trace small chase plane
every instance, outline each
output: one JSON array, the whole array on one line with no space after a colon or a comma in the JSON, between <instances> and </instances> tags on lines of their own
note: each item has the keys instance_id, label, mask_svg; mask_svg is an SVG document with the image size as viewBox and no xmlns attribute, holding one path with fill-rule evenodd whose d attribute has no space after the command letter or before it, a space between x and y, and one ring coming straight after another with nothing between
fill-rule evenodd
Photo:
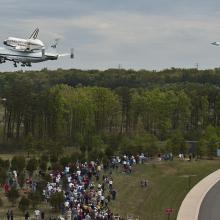
<instances>
[{"instance_id":1,"label":"small chase plane","mask_svg":"<svg viewBox=\"0 0 220 220\"><path fill-rule=\"evenodd\" d=\"M22 68L26 66L30 67L32 63L37 63L46 61L51 60L56 60L60 57L70 56L70 58L74 58L74 56L73 49L71 49L70 53L61 54L57 53L56 49L58 44L58 39L55 39L55 41L53 45L52 44L50 49L46 50L44 44L41 40L37 39L39 31L37 27L28 39L9 37L3 42L5 46L4 47L0 47L0 64L9 61L13 62L15 68L18 65L16 64L21 63Z\"/></svg>"}]
</instances>

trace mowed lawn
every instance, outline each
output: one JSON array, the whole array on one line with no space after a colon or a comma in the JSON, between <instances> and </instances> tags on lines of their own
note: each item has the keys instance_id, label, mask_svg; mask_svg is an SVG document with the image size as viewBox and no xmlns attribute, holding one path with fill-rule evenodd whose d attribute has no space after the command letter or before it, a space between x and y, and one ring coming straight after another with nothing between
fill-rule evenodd
<instances>
[{"instance_id":1,"label":"mowed lawn","mask_svg":"<svg viewBox=\"0 0 220 220\"><path fill-rule=\"evenodd\" d=\"M132 175L122 174L118 174L121 172L113 172L114 184L117 191L117 200L111 203L111 207L114 213L118 213L126 219L127 216L137 217L141 220L162 220L167 219L164 209L173 207L174 211L170 217L170 220L175 220L181 203L188 191L189 187L187 175L195 174L197 176L191 177L191 187L207 175L220 168L220 162L217 158L216 160L204 160L188 162L184 161L159 162L140 165L135 165ZM149 180L149 187L145 188L141 188L140 183L141 179L145 179Z\"/></svg>"}]
</instances>

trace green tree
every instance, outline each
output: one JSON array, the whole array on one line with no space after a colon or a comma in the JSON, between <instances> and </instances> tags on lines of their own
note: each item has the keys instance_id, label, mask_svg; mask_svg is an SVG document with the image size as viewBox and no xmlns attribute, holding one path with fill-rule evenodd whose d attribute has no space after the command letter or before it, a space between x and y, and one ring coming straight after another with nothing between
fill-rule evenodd
<instances>
[{"instance_id":1,"label":"green tree","mask_svg":"<svg viewBox=\"0 0 220 220\"><path fill-rule=\"evenodd\" d=\"M19 172L18 173L22 172L24 170L25 166L25 157L21 156L14 156L11 161L11 170L15 170Z\"/></svg>"},{"instance_id":2,"label":"green tree","mask_svg":"<svg viewBox=\"0 0 220 220\"><path fill-rule=\"evenodd\" d=\"M32 177L33 172L37 169L38 166L38 162L36 158L31 158L27 163L26 170L29 171L29 172Z\"/></svg>"},{"instance_id":3,"label":"green tree","mask_svg":"<svg viewBox=\"0 0 220 220\"><path fill-rule=\"evenodd\" d=\"M204 149L205 153L208 157L209 159L213 159L214 156L216 156L217 148L218 144L220 140L220 138L218 134L218 129L210 125L208 126L207 126L203 135L201 139L200 140L201 148Z\"/></svg>"},{"instance_id":4,"label":"green tree","mask_svg":"<svg viewBox=\"0 0 220 220\"><path fill-rule=\"evenodd\" d=\"M24 148L26 152L27 150L28 157L29 159L30 153L32 154L35 153L37 146L36 148L36 143L32 135L30 134L29 134L25 137L24 144Z\"/></svg>"},{"instance_id":5,"label":"green tree","mask_svg":"<svg viewBox=\"0 0 220 220\"><path fill-rule=\"evenodd\" d=\"M0 200L0 207L3 207L3 201L1 197Z\"/></svg>"},{"instance_id":6,"label":"green tree","mask_svg":"<svg viewBox=\"0 0 220 220\"><path fill-rule=\"evenodd\" d=\"M28 195L28 199L29 199L33 209L41 202L42 198L41 194L37 191L35 192L30 192Z\"/></svg>"},{"instance_id":7,"label":"green tree","mask_svg":"<svg viewBox=\"0 0 220 220\"><path fill-rule=\"evenodd\" d=\"M17 179L18 177L18 183L21 188L23 188L25 181L25 174L26 173L23 172L19 173Z\"/></svg>"},{"instance_id":8,"label":"green tree","mask_svg":"<svg viewBox=\"0 0 220 220\"><path fill-rule=\"evenodd\" d=\"M25 197L23 195L19 203L18 208L23 212L24 212L29 209L30 203L29 199L28 199Z\"/></svg>"},{"instance_id":9,"label":"green tree","mask_svg":"<svg viewBox=\"0 0 220 220\"><path fill-rule=\"evenodd\" d=\"M7 178L7 171L3 168L0 167L0 184L2 185L6 182Z\"/></svg>"},{"instance_id":10,"label":"green tree","mask_svg":"<svg viewBox=\"0 0 220 220\"><path fill-rule=\"evenodd\" d=\"M40 161L39 166L40 170L45 172L47 169L47 161Z\"/></svg>"},{"instance_id":11,"label":"green tree","mask_svg":"<svg viewBox=\"0 0 220 220\"><path fill-rule=\"evenodd\" d=\"M52 194L49 200L49 202L53 208L57 211L59 211L61 205L64 201L64 197L62 192L57 192L53 194Z\"/></svg>"},{"instance_id":12,"label":"green tree","mask_svg":"<svg viewBox=\"0 0 220 220\"><path fill-rule=\"evenodd\" d=\"M180 130L178 130L176 131L172 134L170 138L167 142L167 147L166 145L167 150L171 151L172 153L176 155L180 153L188 153L187 150L186 143L184 138Z\"/></svg>"},{"instance_id":13,"label":"green tree","mask_svg":"<svg viewBox=\"0 0 220 220\"><path fill-rule=\"evenodd\" d=\"M16 201L19 197L20 196L18 190L17 191L16 187L12 187L8 193L5 195L9 198L8 199L12 204L13 206L16 202Z\"/></svg>"}]
</instances>

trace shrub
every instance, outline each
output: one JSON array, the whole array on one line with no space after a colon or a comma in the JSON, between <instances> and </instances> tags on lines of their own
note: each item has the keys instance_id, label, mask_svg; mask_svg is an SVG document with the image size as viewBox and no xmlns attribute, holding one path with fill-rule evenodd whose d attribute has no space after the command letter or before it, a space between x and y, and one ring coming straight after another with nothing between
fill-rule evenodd
<instances>
[{"instance_id":1,"label":"shrub","mask_svg":"<svg viewBox=\"0 0 220 220\"><path fill-rule=\"evenodd\" d=\"M50 162L52 163L56 163L58 160L58 155L56 154L51 154L50 157Z\"/></svg>"},{"instance_id":2,"label":"shrub","mask_svg":"<svg viewBox=\"0 0 220 220\"><path fill-rule=\"evenodd\" d=\"M39 167L42 171L46 171L47 169L47 161L41 161L39 165Z\"/></svg>"},{"instance_id":3,"label":"shrub","mask_svg":"<svg viewBox=\"0 0 220 220\"><path fill-rule=\"evenodd\" d=\"M28 198L30 201L32 205L33 210L40 202L41 200L41 194L40 196L39 192L32 192L28 194Z\"/></svg>"},{"instance_id":4,"label":"shrub","mask_svg":"<svg viewBox=\"0 0 220 220\"><path fill-rule=\"evenodd\" d=\"M23 196L20 201L18 206L21 211L24 212L26 211L24 210L28 210L30 204L30 200Z\"/></svg>"},{"instance_id":5,"label":"shrub","mask_svg":"<svg viewBox=\"0 0 220 220\"><path fill-rule=\"evenodd\" d=\"M17 187L12 187L11 189L7 194L8 199L12 204L12 205L16 203L16 201L19 197L19 193L17 189L15 188Z\"/></svg>"},{"instance_id":6,"label":"shrub","mask_svg":"<svg viewBox=\"0 0 220 220\"><path fill-rule=\"evenodd\" d=\"M61 163L60 165L57 161L57 163L53 163L52 166L52 170L62 170L63 169Z\"/></svg>"},{"instance_id":7,"label":"shrub","mask_svg":"<svg viewBox=\"0 0 220 220\"><path fill-rule=\"evenodd\" d=\"M24 170L25 166L25 157L21 156L14 156L11 161L11 170L17 170L18 172L22 172Z\"/></svg>"},{"instance_id":8,"label":"shrub","mask_svg":"<svg viewBox=\"0 0 220 220\"><path fill-rule=\"evenodd\" d=\"M8 170L10 165L10 161L8 160L4 160L0 158L0 167L5 168L3 169Z\"/></svg>"},{"instance_id":9,"label":"shrub","mask_svg":"<svg viewBox=\"0 0 220 220\"><path fill-rule=\"evenodd\" d=\"M49 161L49 155L46 153L45 153L41 155L40 160L42 163L44 161L45 162Z\"/></svg>"},{"instance_id":10,"label":"shrub","mask_svg":"<svg viewBox=\"0 0 220 220\"><path fill-rule=\"evenodd\" d=\"M60 160L60 164L64 167L68 165L70 161L70 157L62 157Z\"/></svg>"},{"instance_id":11,"label":"shrub","mask_svg":"<svg viewBox=\"0 0 220 220\"><path fill-rule=\"evenodd\" d=\"M56 193L55 193L50 197L49 201L52 207L57 211L59 211L61 205L64 201L64 197L62 192L58 192Z\"/></svg>"},{"instance_id":12,"label":"shrub","mask_svg":"<svg viewBox=\"0 0 220 220\"><path fill-rule=\"evenodd\" d=\"M4 184L7 178L7 173L5 169L1 167L0 170L0 184Z\"/></svg>"},{"instance_id":13,"label":"shrub","mask_svg":"<svg viewBox=\"0 0 220 220\"><path fill-rule=\"evenodd\" d=\"M4 206L3 205L3 202L1 197L0 199L0 207Z\"/></svg>"},{"instance_id":14,"label":"shrub","mask_svg":"<svg viewBox=\"0 0 220 220\"><path fill-rule=\"evenodd\" d=\"M30 174L31 176L35 170L36 170L38 165L38 160L37 162L36 158L31 158L28 162L26 168L29 172Z\"/></svg>"},{"instance_id":15,"label":"shrub","mask_svg":"<svg viewBox=\"0 0 220 220\"><path fill-rule=\"evenodd\" d=\"M25 176L24 172L21 172L18 176L18 182L20 187L23 188L25 181Z\"/></svg>"}]
</instances>

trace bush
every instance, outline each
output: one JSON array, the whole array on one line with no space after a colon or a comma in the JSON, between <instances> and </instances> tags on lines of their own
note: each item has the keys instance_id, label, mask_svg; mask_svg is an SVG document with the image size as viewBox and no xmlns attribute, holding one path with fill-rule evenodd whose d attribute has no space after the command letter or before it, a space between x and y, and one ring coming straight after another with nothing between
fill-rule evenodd
<instances>
[{"instance_id":1,"label":"bush","mask_svg":"<svg viewBox=\"0 0 220 220\"><path fill-rule=\"evenodd\" d=\"M4 170L8 170L10 165L10 161L8 160L4 160L0 158L0 167L6 169Z\"/></svg>"},{"instance_id":2,"label":"bush","mask_svg":"<svg viewBox=\"0 0 220 220\"><path fill-rule=\"evenodd\" d=\"M7 173L5 169L1 167L0 168L0 183L1 185L4 184L7 178Z\"/></svg>"},{"instance_id":3,"label":"bush","mask_svg":"<svg viewBox=\"0 0 220 220\"><path fill-rule=\"evenodd\" d=\"M24 212L27 210L28 210L30 204L30 200L23 196L20 201L18 206L21 211Z\"/></svg>"},{"instance_id":4,"label":"bush","mask_svg":"<svg viewBox=\"0 0 220 220\"><path fill-rule=\"evenodd\" d=\"M24 172L21 172L18 176L18 182L20 187L23 188L25 181L25 176Z\"/></svg>"},{"instance_id":5,"label":"bush","mask_svg":"<svg viewBox=\"0 0 220 220\"><path fill-rule=\"evenodd\" d=\"M41 155L40 160L42 163L44 161L45 162L49 161L49 155L46 153L45 153Z\"/></svg>"},{"instance_id":6,"label":"bush","mask_svg":"<svg viewBox=\"0 0 220 220\"><path fill-rule=\"evenodd\" d=\"M63 169L61 163L60 165L57 161L57 163L53 163L52 166L52 170L62 170Z\"/></svg>"},{"instance_id":7,"label":"bush","mask_svg":"<svg viewBox=\"0 0 220 220\"><path fill-rule=\"evenodd\" d=\"M47 161L41 161L39 165L39 167L42 171L46 171L47 169Z\"/></svg>"},{"instance_id":8,"label":"bush","mask_svg":"<svg viewBox=\"0 0 220 220\"><path fill-rule=\"evenodd\" d=\"M8 199L12 204L12 205L16 203L16 201L19 197L19 193L17 189L15 188L17 187L12 187L11 189L7 194Z\"/></svg>"},{"instance_id":9,"label":"bush","mask_svg":"<svg viewBox=\"0 0 220 220\"><path fill-rule=\"evenodd\" d=\"M70 157L62 157L60 160L60 164L64 167L68 165L70 162Z\"/></svg>"},{"instance_id":10,"label":"bush","mask_svg":"<svg viewBox=\"0 0 220 220\"><path fill-rule=\"evenodd\" d=\"M23 171L25 167L25 157L23 156L14 156L11 161L11 170L15 170L19 172L18 173Z\"/></svg>"},{"instance_id":11,"label":"bush","mask_svg":"<svg viewBox=\"0 0 220 220\"><path fill-rule=\"evenodd\" d=\"M47 184L49 181L42 180L38 182L37 185L36 192L40 193L41 196L43 191L46 187L47 185Z\"/></svg>"},{"instance_id":12,"label":"bush","mask_svg":"<svg viewBox=\"0 0 220 220\"><path fill-rule=\"evenodd\" d=\"M70 157L71 162L76 162L78 160L84 159L84 157L82 153L78 151L77 151L73 153L72 153Z\"/></svg>"},{"instance_id":13,"label":"bush","mask_svg":"<svg viewBox=\"0 0 220 220\"><path fill-rule=\"evenodd\" d=\"M56 193L55 193L50 197L49 201L52 207L57 211L59 211L61 205L64 201L64 197L62 192L58 192Z\"/></svg>"},{"instance_id":14,"label":"bush","mask_svg":"<svg viewBox=\"0 0 220 220\"><path fill-rule=\"evenodd\" d=\"M42 197L41 196L39 193L40 192L32 192L28 194L28 198L30 201L32 205L33 210L40 202Z\"/></svg>"},{"instance_id":15,"label":"bush","mask_svg":"<svg viewBox=\"0 0 220 220\"><path fill-rule=\"evenodd\" d=\"M51 180L51 176L50 175L46 173L43 177L42 175L42 179L47 182L50 182Z\"/></svg>"},{"instance_id":16,"label":"bush","mask_svg":"<svg viewBox=\"0 0 220 220\"><path fill-rule=\"evenodd\" d=\"M113 147L109 146L108 146L105 151L105 155L109 155L107 156L110 157L114 156L115 153Z\"/></svg>"},{"instance_id":17,"label":"bush","mask_svg":"<svg viewBox=\"0 0 220 220\"><path fill-rule=\"evenodd\" d=\"M29 172L30 174L31 176L35 170L36 170L38 165L38 160L37 162L36 158L31 158L28 162L26 168Z\"/></svg>"},{"instance_id":18,"label":"bush","mask_svg":"<svg viewBox=\"0 0 220 220\"><path fill-rule=\"evenodd\" d=\"M1 197L0 199L0 207L4 206L3 205L3 202Z\"/></svg>"},{"instance_id":19,"label":"bush","mask_svg":"<svg viewBox=\"0 0 220 220\"><path fill-rule=\"evenodd\" d=\"M56 154L51 154L50 157L50 162L52 163L56 163L58 160L58 155Z\"/></svg>"}]
</instances>

